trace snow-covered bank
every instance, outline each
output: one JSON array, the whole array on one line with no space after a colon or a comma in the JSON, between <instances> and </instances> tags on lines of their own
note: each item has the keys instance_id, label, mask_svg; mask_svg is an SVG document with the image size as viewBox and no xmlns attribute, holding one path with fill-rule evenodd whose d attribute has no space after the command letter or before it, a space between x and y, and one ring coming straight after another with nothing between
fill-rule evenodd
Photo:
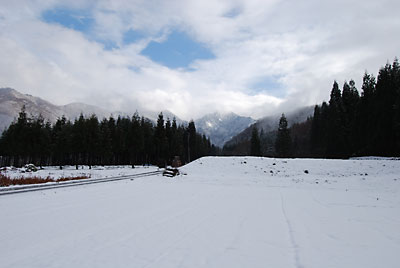
<instances>
[{"instance_id":1,"label":"snow-covered bank","mask_svg":"<svg viewBox=\"0 0 400 268\"><path fill-rule=\"evenodd\" d=\"M26 168L21 168L9 167L3 168L0 172L0 174L4 175L12 179L27 178L36 177L46 179L44 178L49 178L55 181L61 178L67 178L86 177L92 179L106 178L110 177L131 175L145 172L149 172L158 170L157 166L136 166L133 169L132 166L94 166L90 169L89 166L80 166L77 170L75 166L65 166L61 169L57 166L48 166L38 170L34 172L32 171L26 171ZM10 188L18 188L22 185L12 185L6 187ZM57 182L49 182L45 184L53 184Z\"/></svg>"},{"instance_id":2,"label":"snow-covered bank","mask_svg":"<svg viewBox=\"0 0 400 268\"><path fill-rule=\"evenodd\" d=\"M386 160L343 160L277 159L242 157L219 158L207 156L180 169L184 175L171 179L157 176L125 181L0 197L0 247L1 267L319 267L398 267L400 247L400 161Z\"/></svg>"}]
</instances>

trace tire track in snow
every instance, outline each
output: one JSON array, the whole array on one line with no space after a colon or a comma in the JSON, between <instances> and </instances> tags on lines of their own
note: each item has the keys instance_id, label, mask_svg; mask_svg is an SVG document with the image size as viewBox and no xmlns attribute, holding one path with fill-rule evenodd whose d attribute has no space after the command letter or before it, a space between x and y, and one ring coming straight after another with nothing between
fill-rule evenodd
<instances>
[{"instance_id":1,"label":"tire track in snow","mask_svg":"<svg viewBox=\"0 0 400 268\"><path fill-rule=\"evenodd\" d=\"M281 208L283 216L284 216L287 227L289 238L290 242L294 252L294 257L295 267L298 268L304 268L304 266L300 263L299 248L299 247L294 237L294 231L291 222L288 217L285 208L284 203L284 199L282 194L280 191L281 204Z\"/></svg>"},{"instance_id":2,"label":"tire track in snow","mask_svg":"<svg viewBox=\"0 0 400 268\"><path fill-rule=\"evenodd\" d=\"M207 214L202 217L199 220L192 224L187 226L186 230L184 231L169 243L167 245L164 249L160 251L158 255L149 260L147 264L140 267L144 268L150 267L154 266L176 249L178 244L187 239L190 235L198 233L199 229L205 224L209 222L212 218L216 217L217 213L211 209ZM184 213L180 213L178 217L169 217L169 221L177 221L184 217L188 214L198 211L200 207L204 207L204 204L197 202L199 201L206 200L211 201L205 197L214 196L218 196L218 192L222 191L221 187L216 189L213 189L201 194L197 194L196 196L191 198L191 204L187 202L187 207L184 211ZM186 251L185 255L181 256L180 262L176 264L175 267L184 267L183 265L188 255ZM145 236L153 235L155 233L160 232L161 229L158 229ZM161 227L165 228L165 224L160 224Z\"/></svg>"},{"instance_id":3,"label":"tire track in snow","mask_svg":"<svg viewBox=\"0 0 400 268\"><path fill-rule=\"evenodd\" d=\"M103 249L108 247L111 245L117 245L123 242L134 238L138 236L143 236L145 233L147 237L153 235L158 232L165 226L167 222L175 221L194 211L199 205L197 204L199 199L202 197L201 194L195 194L189 198L186 202L187 205L183 207L180 211L169 214L165 217L159 218L152 218L158 215L163 211L170 211L175 208L176 208L180 201L172 203L165 207L156 210L152 213L146 216L152 223L146 225L140 228L129 234L126 234L123 238L103 245L98 248ZM97 231L101 232L111 227L105 226ZM119 223L123 222L127 219L123 218ZM214 192L214 190L209 192Z\"/></svg>"},{"instance_id":4,"label":"tire track in snow","mask_svg":"<svg viewBox=\"0 0 400 268\"><path fill-rule=\"evenodd\" d=\"M185 240L189 235L197 230L204 224L212 217L214 216L213 214L209 214L186 231L184 232L168 245L166 249L159 254L152 260L148 263L141 267L144 268L149 267L154 265L171 252L175 249L176 245Z\"/></svg>"}]
</instances>

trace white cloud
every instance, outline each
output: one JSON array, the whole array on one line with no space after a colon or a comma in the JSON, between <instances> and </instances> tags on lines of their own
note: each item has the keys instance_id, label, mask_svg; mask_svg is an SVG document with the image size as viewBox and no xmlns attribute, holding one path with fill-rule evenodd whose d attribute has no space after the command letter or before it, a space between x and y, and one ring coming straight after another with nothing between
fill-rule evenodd
<instances>
[{"instance_id":1,"label":"white cloud","mask_svg":"<svg viewBox=\"0 0 400 268\"><path fill-rule=\"evenodd\" d=\"M312 105L327 99L334 78L341 82L354 78L359 87L365 69L375 73L381 65L397 56L400 39L398 32L400 25L397 12L400 7L398 1L281 1L277 0L187 1L131 1L127 0L74 1L72 8L83 8L92 10L95 24L91 32L85 34L54 24L48 24L40 20L41 12L52 7L66 7L65 1L29 1L19 0L0 4L0 47L3 56L0 62L0 86L10 86L27 93L34 94L59 104L78 101L99 105L114 110L123 110L129 112L151 110L155 111L168 110L187 120L216 110L223 112L232 111L245 115L257 117L305 105ZM193 62L191 71L168 69L139 54L150 40L159 38L176 28L184 31L195 40L204 44L216 55L216 59ZM268 88L255 93L251 86L262 77L277 77L284 93L281 98L275 97ZM137 44L123 45L123 34L130 29L145 32L148 37ZM93 40L113 41L119 47L106 51L103 45Z\"/></svg>"}]
</instances>

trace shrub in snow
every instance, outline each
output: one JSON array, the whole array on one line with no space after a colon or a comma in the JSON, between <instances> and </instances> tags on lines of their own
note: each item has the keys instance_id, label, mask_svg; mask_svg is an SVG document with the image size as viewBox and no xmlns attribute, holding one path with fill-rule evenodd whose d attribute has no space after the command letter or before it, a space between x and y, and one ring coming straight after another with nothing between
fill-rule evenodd
<instances>
[{"instance_id":1,"label":"shrub in snow","mask_svg":"<svg viewBox=\"0 0 400 268\"><path fill-rule=\"evenodd\" d=\"M3 187L13 185L17 185L36 184L52 182L61 182L75 180L81 180L91 178L87 176L66 177L62 177L57 179L54 179L49 176L42 178L37 176L29 177L11 178L2 174L0 174L0 187Z\"/></svg>"}]
</instances>

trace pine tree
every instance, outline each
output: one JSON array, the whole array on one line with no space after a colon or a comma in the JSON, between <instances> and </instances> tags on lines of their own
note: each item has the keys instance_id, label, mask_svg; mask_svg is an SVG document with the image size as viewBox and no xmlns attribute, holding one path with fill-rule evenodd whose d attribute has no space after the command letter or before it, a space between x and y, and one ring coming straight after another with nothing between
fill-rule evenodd
<instances>
[{"instance_id":1,"label":"pine tree","mask_svg":"<svg viewBox=\"0 0 400 268\"><path fill-rule=\"evenodd\" d=\"M130 157L130 164L133 168L135 166L134 165L138 163L139 154L143 149L143 139L142 130L140 126L140 119L139 115L136 111L132 117L130 126L129 135Z\"/></svg>"},{"instance_id":2,"label":"pine tree","mask_svg":"<svg viewBox=\"0 0 400 268\"><path fill-rule=\"evenodd\" d=\"M363 78L362 90L359 105L356 112L355 133L357 137L354 141L356 145L356 153L363 155L374 154L372 146L374 144L373 140L375 140L374 127L373 121L375 120L374 111L375 110L374 106L375 93L376 81L374 76L369 74L366 71Z\"/></svg>"},{"instance_id":3,"label":"pine tree","mask_svg":"<svg viewBox=\"0 0 400 268\"><path fill-rule=\"evenodd\" d=\"M398 157L400 154L400 65L397 57L396 57L393 63L392 72L393 82L395 90L395 94L396 96L394 101L393 110L394 117L393 118L393 123L396 143L395 144L395 153Z\"/></svg>"},{"instance_id":4,"label":"pine tree","mask_svg":"<svg viewBox=\"0 0 400 268\"><path fill-rule=\"evenodd\" d=\"M178 135L178 129L176 121L176 118L174 117L172 122L171 129L170 145L170 152L172 157L178 156L182 157L181 154L181 152L179 150L179 146L181 142L182 138L179 138Z\"/></svg>"},{"instance_id":5,"label":"pine tree","mask_svg":"<svg viewBox=\"0 0 400 268\"><path fill-rule=\"evenodd\" d=\"M145 164L155 163L156 153L156 145L154 142L154 136L155 136L154 132L154 127L151 121L150 121L142 116L141 121L141 126L144 139L144 152L142 157L142 161L144 165Z\"/></svg>"},{"instance_id":6,"label":"pine tree","mask_svg":"<svg viewBox=\"0 0 400 268\"><path fill-rule=\"evenodd\" d=\"M261 150L261 144L259 135L258 130L256 126L255 125L252 129L251 141L249 142L251 143L250 154L252 156L260 156L262 155Z\"/></svg>"},{"instance_id":7,"label":"pine tree","mask_svg":"<svg viewBox=\"0 0 400 268\"><path fill-rule=\"evenodd\" d=\"M167 120L165 124L165 129L166 151L166 159L168 163L172 160L173 156L172 151L172 131L171 122L169 118L167 118Z\"/></svg>"},{"instance_id":8,"label":"pine tree","mask_svg":"<svg viewBox=\"0 0 400 268\"><path fill-rule=\"evenodd\" d=\"M159 166L165 166L166 158L166 154L165 156L166 150L166 145L167 147L166 140L165 131L163 114L161 112L158 117L157 124L155 130L154 138L154 142L156 149L156 155Z\"/></svg>"},{"instance_id":9,"label":"pine tree","mask_svg":"<svg viewBox=\"0 0 400 268\"><path fill-rule=\"evenodd\" d=\"M355 143L357 138L354 131L355 127L356 108L358 108L360 97L358 92L355 86L355 82L352 80L350 80L349 84L346 82L344 83L342 96L343 108L344 116L343 114L344 134L344 154L349 155L353 153L355 149Z\"/></svg>"},{"instance_id":10,"label":"pine tree","mask_svg":"<svg viewBox=\"0 0 400 268\"><path fill-rule=\"evenodd\" d=\"M345 116L343 102L340 90L338 84L335 80L333 86L330 96L329 107L327 130L327 138L328 142L327 147L327 154L329 157L333 157L337 158L346 156L348 154L344 153L346 150L345 134L345 122L344 120Z\"/></svg>"},{"instance_id":11,"label":"pine tree","mask_svg":"<svg viewBox=\"0 0 400 268\"><path fill-rule=\"evenodd\" d=\"M113 154L112 149L112 140L109 120L105 119L104 118L100 124L99 129L100 135L99 133L100 151L100 164L103 165L112 163L112 158Z\"/></svg>"},{"instance_id":12,"label":"pine tree","mask_svg":"<svg viewBox=\"0 0 400 268\"><path fill-rule=\"evenodd\" d=\"M136 113L131 117L120 117L116 120L111 117L100 122L95 115L85 118L82 114L72 123L64 117L58 119L53 126L41 117L29 118L23 107L17 120L11 124L9 128L4 131L0 139L0 165L11 165L20 166L26 163L60 165L61 169L64 164L84 165L107 164L132 164L138 163L149 164L164 164L177 154L183 161L186 157L192 160L216 151L207 137L196 132L194 121L186 128L182 125L178 127L175 118L172 123L168 118L165 127L162 113L155 127L149 119L142 118ZM185 155L188 151L190 155Z\"/></svg>"},{"instance_id":13,"label":"pine tree","mask_svg":"<svg viewBox=\"0 0 400 268\"><path fill-rule=\"evenodd\" d=\"M375 100L376 108L376 118L375 122L376 130L376 140L375 145L380 154L389 156L396 154L396 143L395 119L396 101L398 93L398 84L396 87L396 77L395 73L399 70L398 63L395 59L393 66L388 63L384 67L380 69L379 74L377 79Z\"/></svg>"},{"instance_id":14,"label":"pine tree","mask_svg":"<svg viewBox=\"0 0 400 268\"><path fill-rule=\"evenodd\" d=\"M97 158L99 153L100 153L100 149L99 144L100 146L99 137L99 122L97 117L94 113L90 118L86 120L86 130L85 132L87 144L87 163L88 165L91 170L91 166L97 162Z\"/></svg>"},{"instance_id":15,"label":"pine tree","mask_svg":"<svg viewBox=\"0 0 400 268\"><path fill-rule=\"evenodd\" d=\"M196 146L197 142L196 141L196 131L195 124L193 120L191 120L188 125L187 131L188 147L188 162L194 161L197 157Z\"/></svg>"},{"instance_id":16,"label":"pine tree","mask_svg":"<svg viewBox=\"0 0 400 268\"><path fill-rule=\"evenodd\" d=\"M317 154L320 150L320 146L321 146L320 142L321 130L321 115L320 108L317 104L314 108L314 112L312 120L311 135L310 139L311 141L311 149L312 153Z\"/></svg>"},{"instance_id":17,"label":"pine tree","mask_svg":"<svg viewBox=\"0 0 400 268\"><path fill-rule=\"evenodd\" d=\"M288 122L284 114L283 113L279 121L279 124L277 136L275 144L275 148L276 154L279 157L289 157L291 153L291 143L290 131L288 128Z\"/></svg>"}]
</instances>

